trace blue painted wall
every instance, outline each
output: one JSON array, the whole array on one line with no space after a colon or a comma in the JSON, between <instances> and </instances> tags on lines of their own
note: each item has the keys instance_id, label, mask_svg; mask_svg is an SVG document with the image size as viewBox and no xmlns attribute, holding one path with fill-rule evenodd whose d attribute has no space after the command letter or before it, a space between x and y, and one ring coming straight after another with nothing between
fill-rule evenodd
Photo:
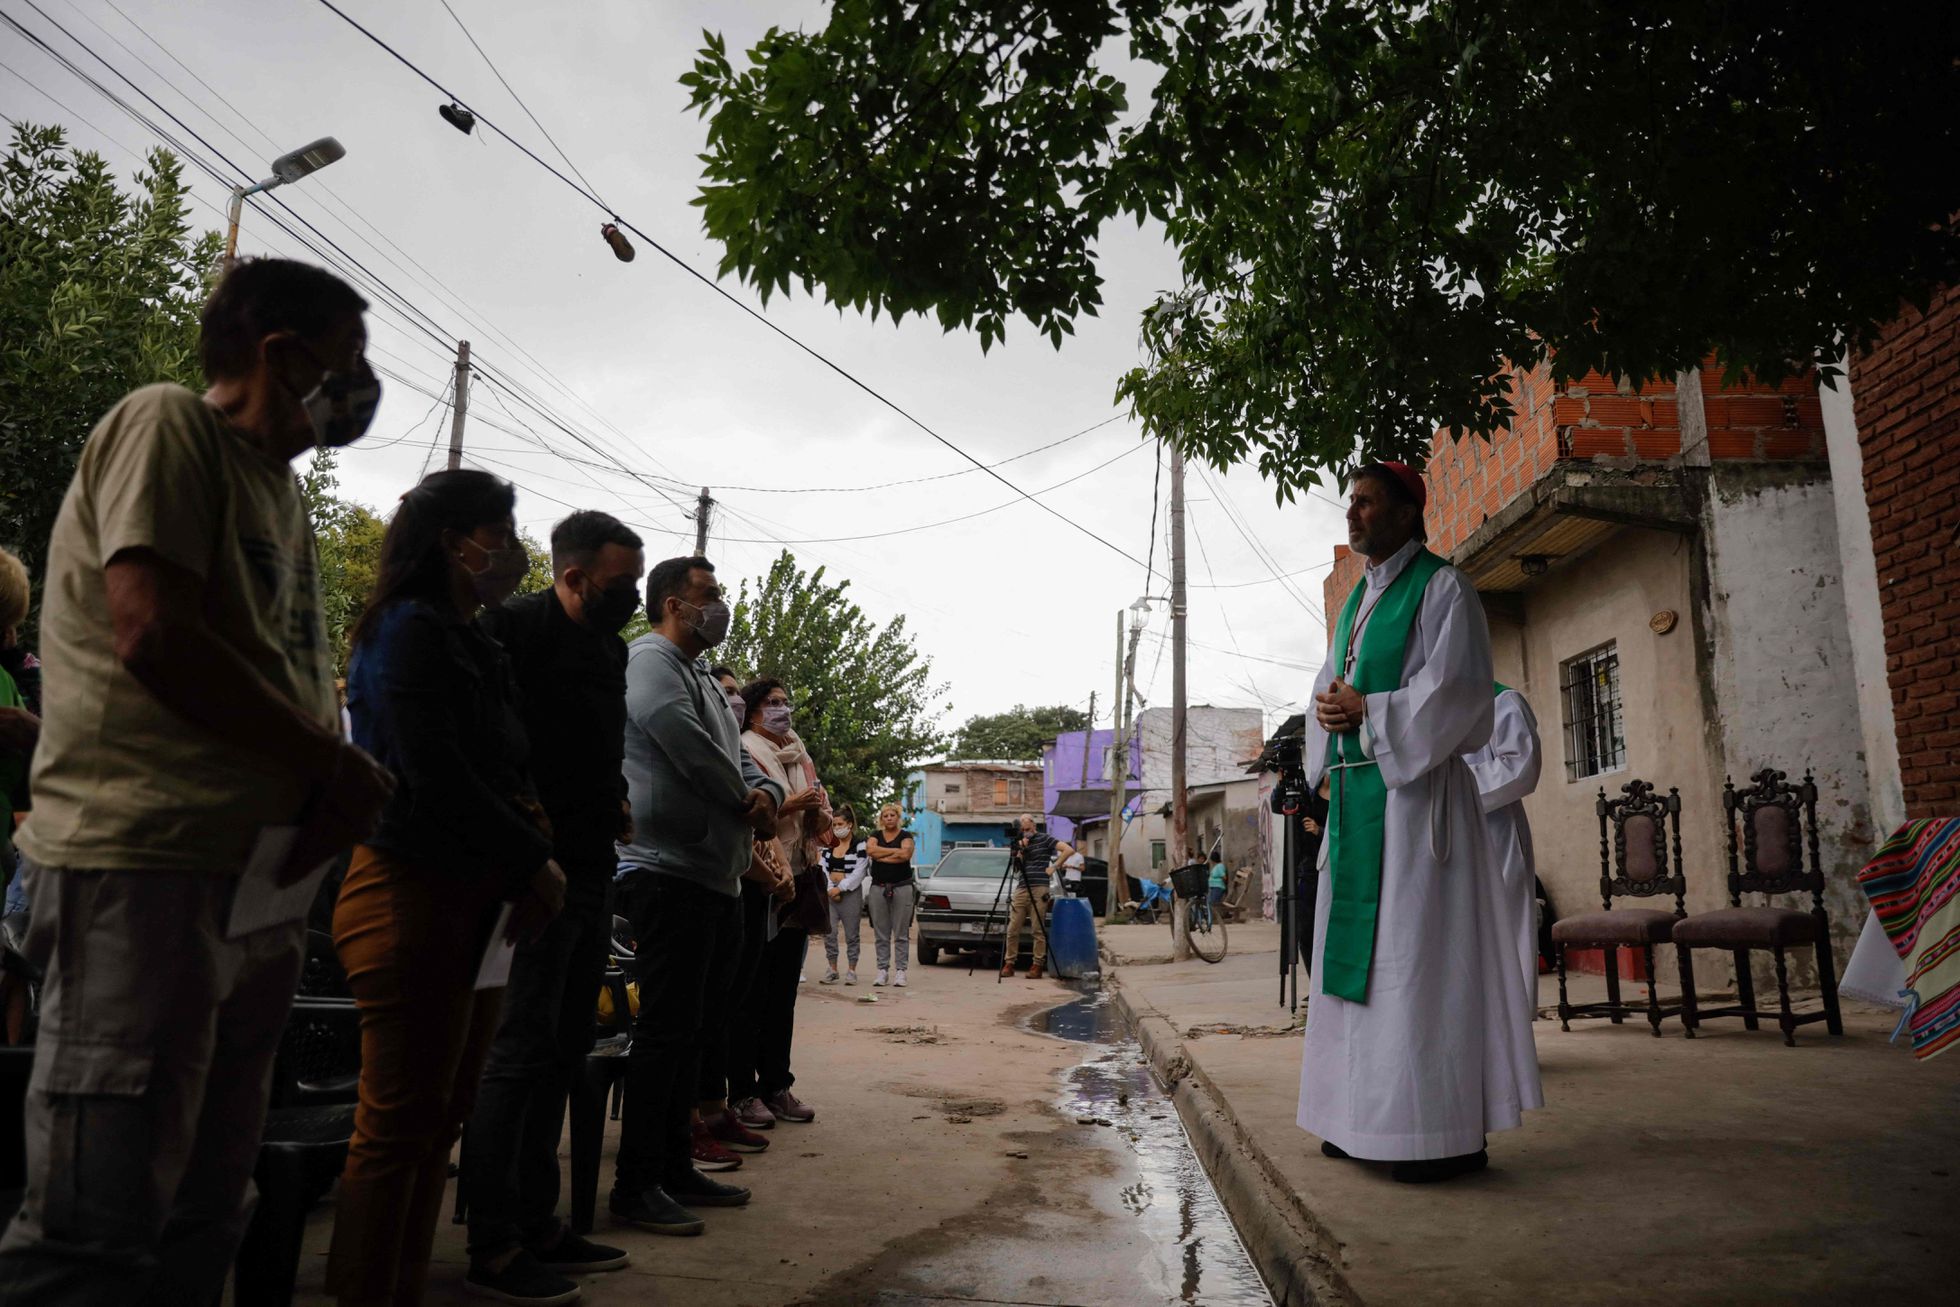
<instances>
[{"instance_id":1,"label":"blue painted wall","mask_svg":"<svg viewBox=\"0 0 1960 1307\"><path fill-rule=\"evenodd\" d=\"M921 807L925 788L923 772L915 772L907 777L905 808L906 827L915 836L914 865L921 868L933 866L956 844L983 844L1002 847L1008 843L1002 828L1007 817L976 821L957 820L950 822L940 813Z\"/></svg>"}]
</instances>

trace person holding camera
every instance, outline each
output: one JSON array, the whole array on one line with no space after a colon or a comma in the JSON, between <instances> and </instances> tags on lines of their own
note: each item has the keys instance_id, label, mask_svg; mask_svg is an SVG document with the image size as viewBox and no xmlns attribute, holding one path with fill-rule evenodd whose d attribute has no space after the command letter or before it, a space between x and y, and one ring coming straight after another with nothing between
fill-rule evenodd
<instances>
[{"instance_id":1,"label":"person holding camera","mask_svg":"<svg viewBox=\"0 0 1960 1307\"><path fill-rule=\"evenodd\" d=\"M1019 820L1020 832L1013 845L1013 859L1019 870L1020 883L1012 894L1001 976L1014 977L1021 930L1031 916L1034 934L1032 963L1027 975L1029 979L1040 979L1044 973L1048 947L1046 917L1050 902L1050 868L1056 857L1058 842L1040 827L1032 814L1023 814Z\"/></svg>"}]
</instances>

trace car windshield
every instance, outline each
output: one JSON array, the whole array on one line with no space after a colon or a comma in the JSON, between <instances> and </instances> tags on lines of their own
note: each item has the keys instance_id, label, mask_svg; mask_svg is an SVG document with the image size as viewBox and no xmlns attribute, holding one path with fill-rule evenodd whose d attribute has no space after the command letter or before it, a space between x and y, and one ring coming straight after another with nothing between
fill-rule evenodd
<instances>
[{"instance_id":1,"label":"car windshield","mask_svg":"<svg viewBox=\"0 0 1960 1307\"><path fill-rule=\"evenodd\" d=\"M953 878L973 878L998 879L1005 870L1008 850L998 848L975 848L971 849L956 849L948 853L935 870L932 879Z\"/></svg>"}]
</instances>

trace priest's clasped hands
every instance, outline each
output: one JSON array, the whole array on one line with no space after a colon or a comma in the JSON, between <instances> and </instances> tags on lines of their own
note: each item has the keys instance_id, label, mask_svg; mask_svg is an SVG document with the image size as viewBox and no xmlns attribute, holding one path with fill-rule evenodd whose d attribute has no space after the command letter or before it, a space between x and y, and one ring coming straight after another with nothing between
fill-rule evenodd
<instances>
[{"instance_id":1,"label":"priest's clasped hands","mask_svg":"<svg viewBox=\"0 0 1960 1307\"><path fill-rule=\"evenodd\" d=\"M1358 729L1366 715L1365 698L1337 675L1326 691L1315 695L1315 714L1320 725L1330 733L1347 733Z\"/></svg>"}]
</instances>

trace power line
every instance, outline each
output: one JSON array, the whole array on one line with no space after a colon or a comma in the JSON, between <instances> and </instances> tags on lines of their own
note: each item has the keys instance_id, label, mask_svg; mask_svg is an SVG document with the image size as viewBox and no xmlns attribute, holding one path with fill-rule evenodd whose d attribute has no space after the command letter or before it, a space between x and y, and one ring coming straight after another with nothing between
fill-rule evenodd
<instances>
[{"instance_id":1,"label":"power line","mask_svg":"<svg viewBox=\"0 0 1960 1307\"><path fill-rule=\"evenodd\" d=\"M499 82L571 170L597 198L597 188L587 179L504 76L447 0L441 0L442 5Z\"/></svg>"},{"instance_id":2,"label":"power line","mask_svg":"<svg viewBox=\"0 0 1960 1307\"><path fill-rule=\"evenodd\" d=\"M836 543L881 539L952 525L988 515L1016 505L1022 501L1015 499L955 517L882 532L846 536L810 538L801 540L772 538L773 542L785 544ZM1051 493L1083 479L1146 447L1139 443L1086 470L1032 493L1037 495ZM723 537L728 543L772 543L764 540Z\"/></svg>"},{"instance_id":3,"label":"power line","mask_svg":"<svg viewBox=\"0 0 1960 1307\"><path fill-rule=\"evenodd\" d=\"M1270 576L1244 581L1203 585L1187 582L1188 588L1227 589L1245 588L1282 582L1315 571L1332 566L1334 560L1330 559L1280 576Z\"/></svg>"},{"instance_id":4,"label":"power line","mask_svg":"<svg viewBox=\"0 0 1960 1307\"><path fill-rule=\"evenodd\" d=\"M870 485L815 487L716 486L718 492L724 490L745 493L797 494L830 493L863 493L920 484L970 475L979 468L970 467L951 472ZM1124 419L1128 415L1119 413L1071 434L995 462L986 467L995 468L1059 447Z\"/></svg>"},{"instance_id":5,"label":"power line","mask_svg":"<svg viewBox=\"0 0 1960 1307\"><path fill-rule=\"evenodd\" d=\"M1252 550L1256 558L1266 566L1273 579L1281 584L1282 590L1309 614L1325 624L1325 615L1287 580L1269 553L1240 518L1221 488L1213 481L1202 463L1196 465L1200 476L1212 491L1227 519Z\"/></svg>"},{"instance_id":6,"label":"power line","mask_svg":"<svg viewBox=\"0 0 1960 1307\"><path fill-rule=\"evenodd\" d=\"M294 231L276 215L265 211L264 216L282 231L357 282L362 276L381 293L382 307L388 308L408 325L428 336L446 351L454 334L275 194L266 197L339 255L340 263ZM32 0L24 0L37 14L149 103L241 177L251 181L251 175L168 108ZM74 74L138 119L221 183L230 184L211 165L131 107L38 36L9 15L1 14L11 26L22 32ZM530 394L529 388L497 371L498 379L549 422L593 452L609 458L622 471L663 494L660 488L613 453L570 427ZM154 67L144 62L144 66L170 84ZM350 264L360 275L347 271Z\"/></svg>"},{"instance_id":7,"label":"power line","mask_svg":"<svg viewBox=\"0 0 1960 1307\"><path fill-rule=\"evenodd\" d=\"M1030 494L859 377L737 297L626 218L613 211L592 189L578 183L487 117L330 0L318 2L451 101L471 110L479 124L495 133L635 235L686 274L814 360L980 470L1078 532L1132 562L1142 563L1126 550Z\"/></svg>"},{"instance_id":8,"label":"power line","mask_svg":"<svg viewBox=\"0 0 1960 1307\"><path fill-rule=\"evenodd\" d=\"M1245 653L1221 647L1204 644L1191 640L1187 637L1186 643L1191 647L1231 657L1235 657L1248 661L1265 663L1305 673L1318 673L1319 664L1309 665L1295 661ZM1169 643L1169 637L1155 632L1146 631L1145 635L1159 644L1160 648Z\"/></svg>"}]
</instances>

